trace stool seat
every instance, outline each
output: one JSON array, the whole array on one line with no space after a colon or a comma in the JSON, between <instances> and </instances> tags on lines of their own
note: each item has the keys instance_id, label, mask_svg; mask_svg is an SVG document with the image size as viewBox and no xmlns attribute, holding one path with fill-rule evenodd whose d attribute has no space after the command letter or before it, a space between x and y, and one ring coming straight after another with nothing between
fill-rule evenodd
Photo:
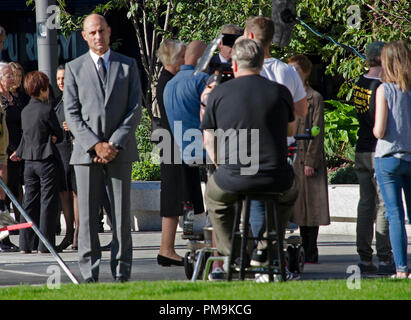
<instances>
[{"instance_id":1,"label":"stool seat","mask_svg":"<svg viewBox=\"0 0 411 320\"><path fill-rule=\"evenodd\" d=\"M228 273L227 276L228 281L232 281L232 274L236 267L234 264L234 252L236 252L236 239L240 238L241 240L239 279L244 281L246 273L268 273L270 282L274 280L274 274L281 274L281 281L286 281L285 262L283 247L284 236L280 230L280 221L278 205L278 199L283 193L279 192L263 191L261 192L248 192L242 194L237 206L234 219L234 223L232 233L231 251L229 259ZM258 270L251 270L246 268L246 258L247 242L254 239L263 240L267 241L267 245L268 267L266 271ZM257 238L249 236L250 203L252 200L265 201L265 218L266 236ZM273 265L273 241L277 241L277 248L279 260L279 273L277 267ZM245 206L244 217L241 218L242 204L245 200ZM275 233L270 230L273 220L274 218L274 223L276 227Z\"/></svg>"},{"instance_id":2,"label":"stool seat","mask_svg":"<svg viewBox=\"0 0 411 320\"><path fill-rule=\"evenodd\" d=\"M280 192L272 192L266 191L264 192L253 192L245 193L241 194L241 195L243 199L248 198L251 200L256 200L263 201L277 198L281 196L283 194Z\"/></svg>"}]
</instances>

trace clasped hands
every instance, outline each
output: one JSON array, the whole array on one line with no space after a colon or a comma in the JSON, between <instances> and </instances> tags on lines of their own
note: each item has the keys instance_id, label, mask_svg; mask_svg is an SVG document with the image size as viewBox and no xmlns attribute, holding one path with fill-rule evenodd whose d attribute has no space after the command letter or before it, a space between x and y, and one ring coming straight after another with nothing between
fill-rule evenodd
<instances>
[{"instance_id":1,"label":"clasped hands","mask_svg":"<svg viewBox=\"0 0 411 320\"><path fill-rule=\"evenodd\" d=\"M113 142L98 142L94 147L94 149L97 155L93 158L93 162L95 163L99 163L106 164L114 160L116 157L119 151L112 143Z\"/></svg>"}]
</instances>

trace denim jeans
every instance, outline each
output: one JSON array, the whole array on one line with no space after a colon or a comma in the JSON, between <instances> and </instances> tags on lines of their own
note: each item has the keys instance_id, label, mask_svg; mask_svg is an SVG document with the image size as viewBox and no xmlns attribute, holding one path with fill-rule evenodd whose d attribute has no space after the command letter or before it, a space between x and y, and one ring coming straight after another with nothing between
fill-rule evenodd
<instances>
[{"instance_id":1,"label":"denim jeans","mask_svg":"<svg viewBox=\"0 0 411 320\"><path fill-rule=\"evenodd\" d=\"M404 192L408 210L411 210L411 162L393 157L384 157L382 158L375 158L375 168L377 179L386 208L386 214L389 224L389 229L391 244L393 251L397 272L408 272L407 259L407 251L408 241L405 226L405 213L402 198L402 189Z\"/></svg>"}]
</instances>

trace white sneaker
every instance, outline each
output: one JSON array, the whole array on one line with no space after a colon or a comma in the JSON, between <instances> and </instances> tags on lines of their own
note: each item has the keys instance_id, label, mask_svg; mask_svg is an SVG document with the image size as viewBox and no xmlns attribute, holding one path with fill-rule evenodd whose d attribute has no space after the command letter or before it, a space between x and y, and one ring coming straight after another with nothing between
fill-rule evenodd
<instances>
[{"instance_id":1,"label":"white sneaker","mask_svg":"<svg viewBox=\"0 0 411 320\"><path fill-rule=\"evenodd\" d=\"M255 275L255 279L256 283L268 283L269 281L269 276L268 274L264 274L256 273ZM293 273L286 269L286 281L297 280L298 280L301 278L299 274ZM281 275L277 274L275 274L274 277L274 281L277 282L281 281Z\"/></svg>"}]
</instances>

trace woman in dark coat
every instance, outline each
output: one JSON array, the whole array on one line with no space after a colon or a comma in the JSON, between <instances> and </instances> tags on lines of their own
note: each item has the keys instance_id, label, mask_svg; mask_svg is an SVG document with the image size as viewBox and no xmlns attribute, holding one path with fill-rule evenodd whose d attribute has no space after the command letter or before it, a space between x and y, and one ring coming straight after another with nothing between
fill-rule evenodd
<instances>
[{"instance_id":1,"label":"woman in dark coat","mask_svg":"<svg viewBox=\"0 0 411 320\"><path fill-rule=\"evenodd\" d=\"M288 64L293 65L303 81L307 93L308 109L308 113L305 119L299 119L297 123L297 134L306 134L305 128L320 127L320 134L312 140L301 140L297 142L297 155L294 164L294 169L295 175L298 180L299 192L297 200L294 206L291 221L299 225L302 238L302 243L306 256L306 263L318 263L318 256L317 239L320 225L326 225L330 224L328 197L328 187L326 166L324 148L324 105L322 95L314 90L308 85L307 80L310 74L312 65L308 58L303 55L296 55L287 60Z\"/></svg>"},{"instance_id":2,"label":"woman in dark coat","mask_svg":"<svg viewBox=\"0 0 411 320\"><path fill-rule=\"evenodd\" d=\"M57 248L58 252L66 249L71 243L73 249L77 249L78 229L78 211L75 176L73 167L69 163L73 148L73 137L65 121L63 97L61 94L54 109L59 123L63 131L63 141L57 144L56 145L59 155L58 164L59 162L59 192L61 204L66 224L66 234L64 238ZM64 65L60 65L57 69L57 84L61 92L63 92L64 86L64 80L65 70Z\"/></svg>"},{"instance_id":3,"label":"woman in dark coat","mask_svg":"<svg viewBox=\"0 0 411 320\"><path fill-rule=\"evenodd\" d=\"M184 265L182 257L177 254L174 248L175 238L179 217L183 215L183 201L190 201L193 205L195 214L204 212L203 206L203 202L200 189L199 197L196 187L191 186L188 182L193 180L190 177L192 170L188 166L180 161L174 161L178 155L171 151L171 164L161 163L161 187L160 214L162 218L162 233L161 244L157 260L158 264L165 266L175 265L180 266ZM178 72L180 67L184 62L185 46L182 42L175 40L166 40L160 46L158 53L159 58L164 67L160 75L156 89L156 94L160 115L160 124L162 128L167 130L172 138L172 132L170 128L163 102L163 95L164 89L168 81ZM171 143L175 143L174 138ZM177 150L177 148L171 148L170 149Z\"/></svg>"},{"instance_id":4,"label":"woman in dark coat","mask_svg":"<svg viewBox=\"0 0 411 320\"><path fill-rule=\"evenodd\" d=\"M58 205L57 184L57 149L54 143L62 141L63 135L54 111L51 105L47 103L49 96L49 79L44 73L37 71L28 73L24 82L24 88L31 98L29 103L24 109L21 114L23 135L20 143L17 149L9 158L14 161L25 160L24 176L25 186L25 193L23 199L23 208L51 244L55 246L55 234ZM40 253L48 253L47 247L43 243L39 243L38 238L31 228L20 230L19 247L21 253L30 253L36 249ZM21 223L25 218L21 217Z\"/></svg>"}]
</instances>

